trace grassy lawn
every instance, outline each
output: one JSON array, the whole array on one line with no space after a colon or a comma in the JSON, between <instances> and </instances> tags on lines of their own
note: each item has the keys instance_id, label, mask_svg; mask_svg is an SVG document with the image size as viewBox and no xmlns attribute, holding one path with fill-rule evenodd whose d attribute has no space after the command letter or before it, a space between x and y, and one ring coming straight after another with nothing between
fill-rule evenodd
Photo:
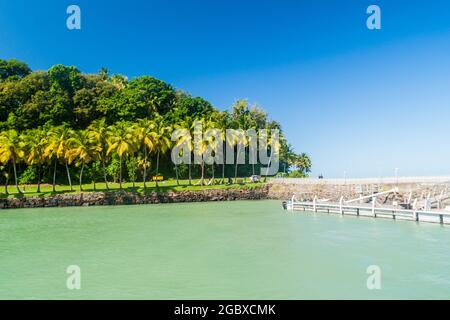
<instances>
[{"instance_id":1,"label":"grassy lawn","mask_svg":"<svg viewBox=\"0 0 450 320\"><path fill-rule=\"evenodd\" d=\"M42 184L40 193L37 192L37 185L21 185L19 188L25 192L22 194L18 193L15 185L11 185L8 187L9 195L5 194L4 187L0 188L0 198L31 196L44 196L56 194L73 194L80 193L80 189L79 185L75 184L72 186L74 191L70 191L70 185L56 185L56 192L52 192L52 185ZM177 185L176 180L169 180L165 181L159 182L159 192L178 191L200 190L207 189L244 189L255 188L264 184L262 183L256 183L234 184L229 185L223 184L219 184L203 186L198 185L200 180L192 180L192 185L189 185L189 180L180 180L180 185ZM147 189L144 189L143 182L136 182L134 188L132 182L124 182L122 185L124 190L129 192L144 193L156 192L156 182L147 182ZM90 184L83 184L83 192L90 192L94 191L94 187L92 183ZM119 184L110 182L108 183L110 191L120 191ZM107 191L105 183L96 183L96 191ZM209 181L205 179L206 183Z\"/></svg>"}]
</instances>

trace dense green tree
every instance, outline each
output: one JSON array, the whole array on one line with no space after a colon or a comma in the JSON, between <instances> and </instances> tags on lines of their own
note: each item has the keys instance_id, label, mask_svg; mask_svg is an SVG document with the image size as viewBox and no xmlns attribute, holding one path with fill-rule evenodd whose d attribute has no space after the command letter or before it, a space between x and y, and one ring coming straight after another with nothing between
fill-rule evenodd
<instances>
[{"instance_id":1,"label":"dense green tree","mask_svg":"<svg viewBox=\"0 0 450 320\"><path fill-rule=\"evenodd\" d=\"M104 79L101 75L83 75L85 85L80 89L76 91L73 97L74 110L73 111L75 119L74 118L75 125L79 128L84 128L88 126L93 119L98 119L102 117L103 113L101 110L101 105L105 99L106 100L112 97L118 90L112 83L108 81L108 78Z\"/></svg>"},{"instance_id":2,"label":"dense green tree","mask_svg":"<svg viewBox=\"0 0 450 320\"><path fill-rule=\"evenodd\" d=\"M194 120L203 121L204 131L209 127L218 129L225 141L226 129L280 129L280 170L287 172L295 168L302 176L307 176L311 167L311 159L305 154L296 154L287 142L278 122L270 120L266 112L256 105L251 106L247 100L237 100L229 111L219 111L201 97L194 97L158 79L148 76L138 77L129 81L125 76L118 74L110 75L107 69L103 68L96 74L83 74L74 66L55 65L47 71L32 72L25 63L15 60L0 60L0 164L4 179L6 192L11 170L14 174L17 188L19 175L23 181L36 180L39 188L41 183L52 180L44 173L53 170L53 190L56 191L57 178L65 171L72 191L71 171L82 179L89 176L93 181L102 174L108 190L108 176L119 182L121 187L123 181L135 181L141 176L135 172L139 168L145 188L151 163L156 163L153 172L171 177L175 175L177 181L187 173L190 185L193 177L201 177L202 185L206 175L212 174L211 183L214 183L216 165L177 165L173 167L169 162L171 144L170 133L173 128L186 128L193 136ZM222 184L227 176L246 176L256 173L256 166L248 164L231 166L222 164ZM244 152L246 147L240 148L234 145L235 157ZM207 141L198 148L202 154L206 145L214 144L214 141ZM189 144L191 160L194 151L193 138ZM225 157L225 142L223 146L213 145L216 150L222 149ZM274 150L274 144L269 144L269 149ZM124 160L127 170L123 170Z\"/></svg>"},{"instance_id":3,"label":"dense green tree","mask_svg":"<svg viewBox=\"0 0 450 320\"><path fill-rule=\"evenodd\" d=\"M117 92L108 99L103 99L101 108L110 123L120 120L132 121L136 119L148 118L152 119L157 114L165 115L173 107L175 102L175 92L171 86L162 81L149 76L144 76L131 80L125 88Z\"/></svg>"},{"instance_id":4,"label":"dense green tree","mask_svg":"<svg viewBox=\"0 0 450 320\"><path fill-rule=\"evenodd\" d=\"M19 61L15 59L6 60L0 59L0 81L7 79L13 78L18 79L22 78L31 73L31 69L28 66L28 65L23 62Z\"/></svg>"}]
</instances>

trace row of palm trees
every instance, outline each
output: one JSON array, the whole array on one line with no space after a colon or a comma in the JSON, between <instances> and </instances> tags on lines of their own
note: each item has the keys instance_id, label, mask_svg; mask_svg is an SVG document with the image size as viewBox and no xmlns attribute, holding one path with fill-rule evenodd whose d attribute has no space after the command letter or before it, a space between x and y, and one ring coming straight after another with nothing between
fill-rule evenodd
<instances>
[{"instance_id":1,"label":"row of palm trees","mask_svg":"<svg viewBox=\"0 0 450 320\"><path fill-rule=\"evenodd\" d=\"M15 130L9 130L0 133L0 164L12 166L17 192L22 193L18 183L17 164L21 162L37 168L37 193L41 190L40 179L42 167L47 164L53 166L53 192L56 192L57 164L64 165L71 191L73 190L69 166L74 165L80 169L79 174L80 189L83 190L83 174L85 167L92 163L101 163L104 181L109 191L106 164L113 154L119 158L119 185L122 190L123 177L122 176L124 157L129 156L138 156L138 165L143 171L143 180L144 188L147 188L147 173L150 166L149 157L156 158L155 172L158 176L161 156L167 153L172 146L171 135L172 129L162 116L157 116L153 119L140 119L136 123L120 122L108 126L104 119L93 121L86 130L74 130L65 126L54 127L46 131L39 129L33 129L21 134ZM194 128L194 120L189 118L177 124L174 128L187 128L190 134ZM222 146L215 144L213 140L202 140L200 146L195 146L201 153L205 152L207 144L211 144L214 150ZM221 125L210 119L200 119L203 128L216 128ZM200 185L204 185L205 163L202 156ZM190 163L188 166L189 184L192 184L191 167ZM222 184L225 180L225 164L222 164ZM175 165L177 184L179 184L178 166ZM214 165L212 165L212 178L210 182L214 182ZM225 136L225 127L220 127L220 133ZM190 141L189 146L190 151L194 150L194 145ZM175 143L183 143L187 142L182 139ZM237 163L234 176L237 178ZM8 181L5 185L7 194ZM158 190L158 184L156 180L156 187ZM243 151L238 149L238 153Z\"/></svg>"}]
</instances>

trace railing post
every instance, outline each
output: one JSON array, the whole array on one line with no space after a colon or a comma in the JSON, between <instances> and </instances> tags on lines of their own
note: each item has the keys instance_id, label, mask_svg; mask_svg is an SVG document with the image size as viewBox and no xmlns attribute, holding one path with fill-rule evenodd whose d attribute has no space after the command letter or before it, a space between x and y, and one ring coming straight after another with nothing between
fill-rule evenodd
<instances>
[{"instance_id":1,"label":"railing post","mask_svg":"<svg viewBox=\"0 0 450 320\"><path fill-rule=\"evenodd\" d=\"M375 218L376 217L375 206L377 198L378 197L374 196L372 198L372 214Z\"/></svg>"},{"instance_id":2,"label":"railing post","mask_svg":"<svg viewBox=\"0 0 450 320\"><path fill-rule=\"evenodd\" d=\"M412 206L413 212L413 220L417 222L419 221L419 215L417 211L417 206L418 200L416 197L415 199Z\"/></svg>"},{"instance_id":3,"label":"railing post","mask_svg":"<svg viewBox=\"0 0 450 320\"><path fill-rule=\"evenodd\" d=\"M343 209L343 201L344 197L342 196L341 196L339 204L340 206L340 214L342 215L344 214Z\"/></svg>"},{"instance_id":4,"label":"railing post","mask_svg":"<svg viewBox=\"0 0 450 320\"><path fill-rule=\"evenodd\" d=\"M317 200L317 196L314 196L313 201L313 211L316 212L317 212L317 208L316 204Z\"/></svg>"}]
</instances>

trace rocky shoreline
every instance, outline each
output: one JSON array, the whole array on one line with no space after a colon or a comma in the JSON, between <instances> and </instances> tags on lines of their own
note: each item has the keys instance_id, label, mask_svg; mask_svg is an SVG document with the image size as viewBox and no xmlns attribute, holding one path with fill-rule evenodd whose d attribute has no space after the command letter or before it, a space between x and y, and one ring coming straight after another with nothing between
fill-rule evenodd
<instances>
[{"instance_id":1,"label":"rocky shoreline","mask_svg":"<svg viewBox=\"0 0 450 320\"><path fill-rule=\"evenodd\" d=\"M261 187L244 189L209 189L194 191L172 191L160 193L153 192L153 193L142 194L123 191L111 192L90 192L74 194L63 194L35 197L10 198L0 199L0 209L29 208L58 207L83 206L120 205L145 204L170 203L191 202L222 201L247 200L257 200L268 199L269 189L268 185L261 185Z\"/></svg>"},{"instance_id":2,"label":"rocky shoreline","mask_svg":"<svg viewBox=\"0 0 450 320\"><path fill-rule=\"evenodd\" d=\"M191 191L173 191L157 193L155 192L143 194L123 191L107 192L89 192L73 194L63 194L34 197L8 198L0 199L0 209L52 207L87 206L146 204L192 202L221 201L248 200L289 200L295 193L298 200L312 200L314 196L332 201L339 201L341 196L347 199L356 198L362 194L372 194L398 187L399 193L386 195L384 201L385 203L402 202L410 196L414 198L426 194L433 194L434 186L415 183L385 184L371 184L361 185L349 184L345 185L317 183L306 184L284 183L269 183L251 188L210 189Z\"/></svg>"}]
</instances>

